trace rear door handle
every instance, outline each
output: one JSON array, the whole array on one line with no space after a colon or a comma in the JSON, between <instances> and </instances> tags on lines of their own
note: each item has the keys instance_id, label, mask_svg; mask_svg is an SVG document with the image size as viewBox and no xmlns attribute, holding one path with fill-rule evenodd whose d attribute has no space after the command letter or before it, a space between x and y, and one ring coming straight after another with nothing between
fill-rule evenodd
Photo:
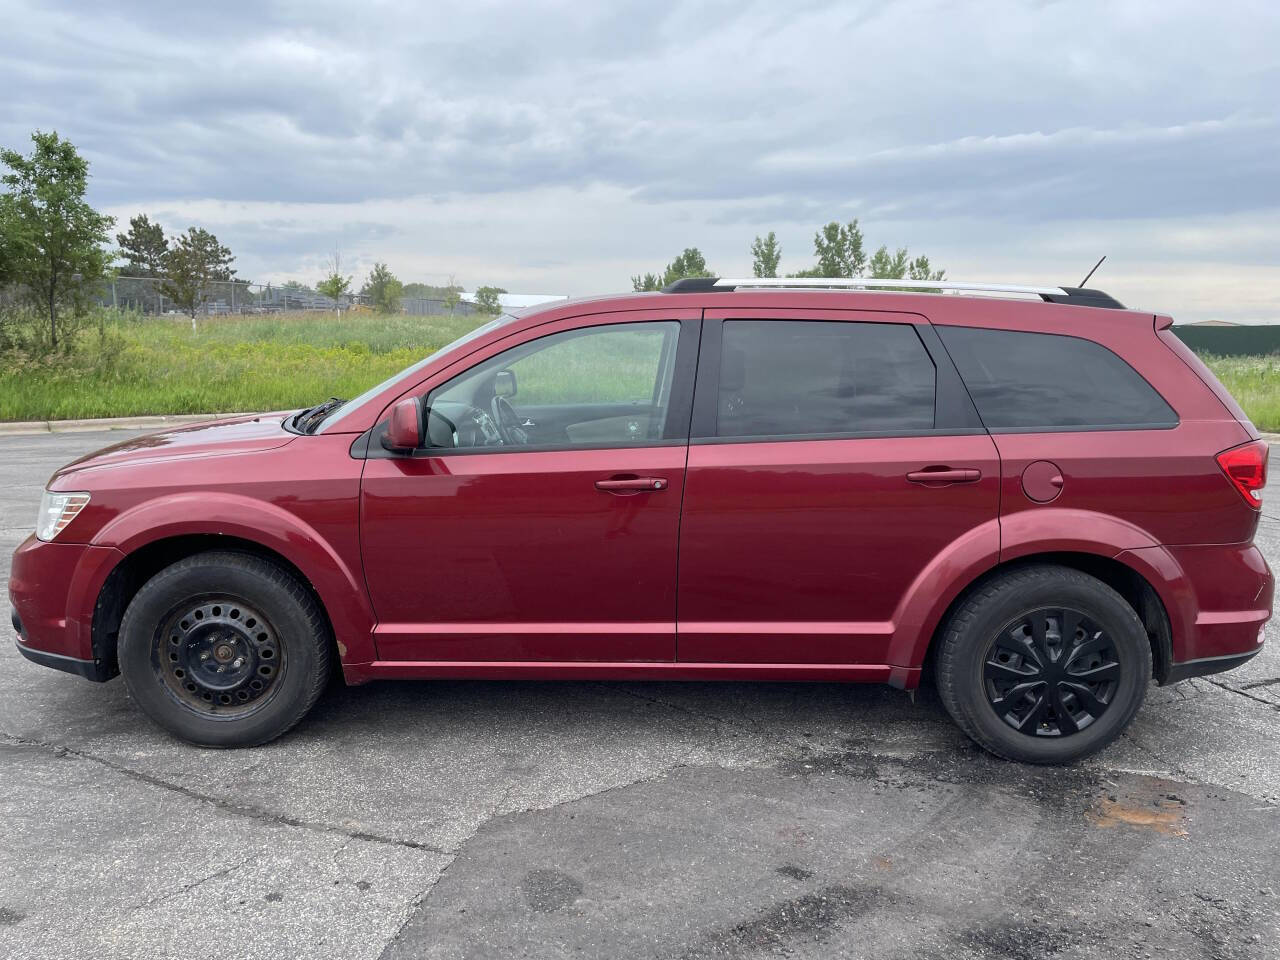
<instances>
[{"instance_id":1,"label":"rear door handle","mask_svg":"<svg viewBox=\"0 0 1280 960\"><path fill-rule=\"evenodd\" d=\"M905 476L910 482L922 484L937 484L968 483L977 482L981 477L980 469L972 468L931 467L909 473Z\"/></svg>"},{"instance_id":2,"label":"rear door handle","mask_svg":"<svg viewBox=\"0 0 1280 960\"><path fill-rule=\"evenodd\" d=\"M665 478L651 477L633 477L615 478L595 481L596 489L617 495L626 495L646 491L656 492L666 489L668 485Z\"/></svg>"}]
</instances>

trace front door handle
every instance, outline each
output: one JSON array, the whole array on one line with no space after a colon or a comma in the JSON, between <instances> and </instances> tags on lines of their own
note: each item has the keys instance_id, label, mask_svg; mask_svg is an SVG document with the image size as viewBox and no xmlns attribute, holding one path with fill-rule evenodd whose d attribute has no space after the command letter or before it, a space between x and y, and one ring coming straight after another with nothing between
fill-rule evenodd
<instances>
[{"instance_id":1,"label":"front door handle","mask_svg":"<svg viewBox=\"0 0 1280 960\"><path fill-rule=\"evenodd\" d=\"M958 483L973 483L981 479L981 471L975 468L929 467L921 470L908 473L906 477L910 482L929 485L940 485Z\"/></svg>"},{"instance_id":2,"label":"front door handle","mask_svg":"<svg viewBox=\"0 0 1280 960\"><path fill-rule=\"evenodd\" d=\"M627 495L647 491L655 492L665 490L668 485L665 478L648 476L650 477L623 477L595 481L596 489L616 495Z\"/></svg>"}]
</instances>

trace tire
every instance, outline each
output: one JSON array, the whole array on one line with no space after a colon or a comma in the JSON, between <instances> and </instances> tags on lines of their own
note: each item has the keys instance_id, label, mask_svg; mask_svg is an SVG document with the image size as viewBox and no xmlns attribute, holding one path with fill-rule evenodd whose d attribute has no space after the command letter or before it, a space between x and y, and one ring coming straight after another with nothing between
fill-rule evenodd
<instances>
[{"instance_id":1,"label":"tire","mask_svg":"<svg viewBox=\"0 0 1280 960\"><path fill-rule=\"evenodd\" d=\"M120 670L133 699L153 721L178 738L205 747L245 747L263 744L286 733L313 707L331 672L330 633L325 617L309 591L281 566L250 554L218 551L193 555L162 570L144 584L127 607L120 627L118 654Z\"/></svg>"},{"instance_id":2,"label":"tire","mask_svg":"<svg viewBox=\"0 0 1280 960\"><path fill-rule=\"evenodd\" d=\"M945 626L937 659L937 685L943 704L958 726L979 745L1002 758L1033 764L1063 764L1099 751L1120 736L1140 707L1152 674L1152 653L1146 631L1135 611L1116 591L1095 578L1071 568L1038 564L1008 572L981 585L960 604ZM1060 638L1069 632L1071 640L1064 644Z\"/></svg>"}]
</instances>

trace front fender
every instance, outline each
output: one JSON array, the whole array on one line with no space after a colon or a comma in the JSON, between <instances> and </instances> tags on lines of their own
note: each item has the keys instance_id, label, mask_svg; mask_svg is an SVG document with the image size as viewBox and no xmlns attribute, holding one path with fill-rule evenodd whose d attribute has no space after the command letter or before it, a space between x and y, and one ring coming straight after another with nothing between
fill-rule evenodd
<instances>
[{"instance_id":1,"label":"front fender","mask_svg":"<svg viewBox=\"0 0 1280 960\"><path fill-rule=\"evenodd\" d=\"M375 620L360 570L358 550L349 562L303 518L273 503L232 493L202 491L158 497L126 510L104 525L93 538L94 545L114 547L126 556L163 539L196 535L228 536L256 543L283 556L303 574L317 593L333 627L342 661L364 662L376 659L372 637Z\"/></svg>"}]
</instances>

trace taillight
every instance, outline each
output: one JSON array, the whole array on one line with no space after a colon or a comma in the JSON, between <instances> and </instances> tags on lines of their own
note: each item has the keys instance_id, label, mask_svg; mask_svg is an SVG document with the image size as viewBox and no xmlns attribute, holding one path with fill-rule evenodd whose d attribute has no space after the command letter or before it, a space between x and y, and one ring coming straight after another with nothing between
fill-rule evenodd
<instances>
[{"instance_id":1,"label":"taillight","mask_svg":"<svg viewBox=\"0 0 1280 960\"><path fill-rule=\"evenodd\" d=\"M1251 507L1260 509L1262 501L1262 489L1266 483L1267 464L1269 447L1265 440L1257 440L1227 450L1217 455L1217 462L1225 474Z\"/></svg>"}]
</instances>

